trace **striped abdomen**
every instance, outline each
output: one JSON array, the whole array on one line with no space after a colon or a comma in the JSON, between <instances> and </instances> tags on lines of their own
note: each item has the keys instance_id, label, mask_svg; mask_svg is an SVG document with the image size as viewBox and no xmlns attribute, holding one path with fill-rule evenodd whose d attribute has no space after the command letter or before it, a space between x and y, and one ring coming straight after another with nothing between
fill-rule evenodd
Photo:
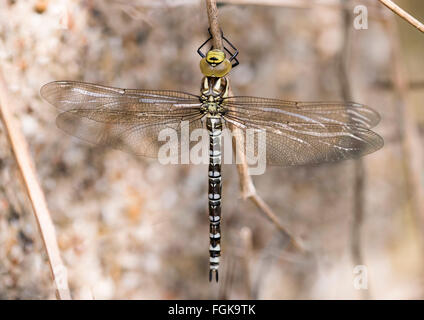
<instances>
[{"instance_id":1,"label":"striped abdomen","mask_svg":"<svg viewBox=\"0 0 424 320\"><path fill-rule=\"evenodd\" d=\"M209 207L210 233L210 245L209 249L210 255L210 264L209 278L210 282L215 272L216 281L218 281L219 258L221 253L220 245L221 233L220 229L221 211L221 145L222 123L221 117L208 116L206 122L207 129L209 133L210 140L209 153L209 171L208 169L209 185L208 191Z\"/></svg>"}]
</instances>

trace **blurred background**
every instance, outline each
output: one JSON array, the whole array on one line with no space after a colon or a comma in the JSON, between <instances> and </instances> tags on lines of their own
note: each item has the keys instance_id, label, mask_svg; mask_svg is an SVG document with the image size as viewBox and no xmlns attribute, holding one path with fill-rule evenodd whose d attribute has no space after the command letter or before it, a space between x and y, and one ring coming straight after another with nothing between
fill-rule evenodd
<instances>
[{"instance_id":1,"label":"blurred background","mask_svg":"<svg viewBox=\"0 0 424 320\"><path fill-rule=\"evenodd\" d=\"M340 65L345 61L353 100L371 106L381 114L382 121L375 129L385 140L385 147L363 159L363 187L357 189L357 171L354 161L312 167L268 168L264 175L253 177L257 192L305 247L306 252L298 252L288 246L288 240L252 203L241 198L237 169L232 165L223 168L223 204L221 281L217 284L208 282L209 228L207 205L207 165L162 165L152 159L139 158L119 151L95 147L61 132L55 125L56 109L40 99L39 90L44 83L55 80L79 80L126 88L167 89L199 93L201 74L196 49L207 37L208 22L204 1L34 0L2 0L0 4L0 66L15 102L13 111L27 139L55 226L62 257L67 268L71 292L74 299L208 299L424 299L424 271L423 248L424 216L422 198L424 186L422 155L424 128L424 58L424 35L375 1L286 1L270 1L276 5L246 4L242 1L220 1L219 20L226 36L240 51L240 64L230 75L234 94L280 98L290 100L343 100L343 76ZM55 299L54 287L39 232L4 131L0 124L0 299ZM368 29L356 30L350 22L346 29L345 12L354 17L353 9L360 3L368 8ZM424 21L424 2L416 0L397 0L397 4ZM362 220L357 211L358 198L363 209ZM358 278L363 289L358 291Z\"/></svg>"}]
</instances>

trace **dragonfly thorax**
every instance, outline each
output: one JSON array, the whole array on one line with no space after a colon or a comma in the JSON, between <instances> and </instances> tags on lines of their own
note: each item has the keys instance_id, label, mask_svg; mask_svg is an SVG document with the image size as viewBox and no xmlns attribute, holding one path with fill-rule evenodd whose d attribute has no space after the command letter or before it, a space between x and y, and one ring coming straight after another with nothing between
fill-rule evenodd
<instances>
[{"instance_id":1,"label":"dragonfly thorax","mask_svg":"<svg viewBox=\"0 0 424 320\"><path fill-rule=\"evenodd\" d=\"M224 98L228 97L228 80L225 78L220 78L204 77L202 81L201 94L200 100L203 104L201 108L201 112L209 114L213 116L218 115L224 115L225 111L221 104Z\"/></svg>"},{"instance_id":2,"label":"dragonfly thorax","mask_svg":"<svg viewBox=\"0 0 424 320\"><path fill-rule=\"evenodd\" d=\"M201 98L202 102L206 102L207 100L211 101L211 99L217 100L221 100L229 95L228 94L229 84L227 79L225 77L221 78L208 77L204 77L202 81L201 90Z\"/></svg>"},{"instance_id":3,"label":"dragonfly thorax","mask_svg":"<svg viewBox=\"0 0 424 320\"><path fill-rule=\"evenodd\" d=\"M215 102L207 102L202 105L201 110L206 115L215 117L218 116L222 116L226 113L226 109L219 103Z\"/></svg>"}]
</instances>

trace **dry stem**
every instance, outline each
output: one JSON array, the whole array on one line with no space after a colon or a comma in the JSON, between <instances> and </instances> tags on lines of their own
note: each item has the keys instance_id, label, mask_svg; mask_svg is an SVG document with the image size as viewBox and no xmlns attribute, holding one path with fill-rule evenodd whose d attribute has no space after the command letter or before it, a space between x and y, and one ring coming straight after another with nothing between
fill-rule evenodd
<instances>
[{"instance_id":1,"label":"dry stem","mask_svg":"<svg viewBox=\"0 0 424 320\"><path fill-rule=\"evenodd\" d=\"M419 21L392 1L390 0L379 0L380 2L409 23L422 32L424 32L424 24Z\"/></svg>"},{"instance_id":2,"label":"dry stem","mask_svg":"<svg viewBox=\"0 0 424 320\"><path fill-rule=\"evenodd\" d=\"M22 175L26 191L29 197L42 239L45 247L52 276L56 286L56 294L58 299L71 299L67 278L66 269L62 262L56 238L55 230L49 213L44 195L36 176L33 163L29 153L26 141L10 110L14 109L11 104L6 84L0 69L0 114L5 130L8 139L12 149L12 152L17 163L19 170Z\"/></svg>"}]
</instances>

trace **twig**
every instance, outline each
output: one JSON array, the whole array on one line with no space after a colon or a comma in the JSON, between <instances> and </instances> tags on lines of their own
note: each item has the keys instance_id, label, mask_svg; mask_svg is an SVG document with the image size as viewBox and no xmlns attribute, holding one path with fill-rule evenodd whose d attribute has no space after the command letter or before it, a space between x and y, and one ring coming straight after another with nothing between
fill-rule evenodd
<instances>
[{"instance_id":1,"label":"twig","mask_svg":"<svg viewBox=\"0 0 424 320\"><path fill-rule=\"evenodd\" d=\"M212 0L206 0L206 2L208 17L210 31L212 35L212 43L214 48L217 49L223 50L222 38L221 36L222 34L219 26L218 17L218 12L217 8L216 1Z\"/></svg>"},{"instance_id":2,"label":"twig","mask_svg":"<svg viewBox=\"0 0 424 320\"><path fill-rule=\"evenodd\" d=\"M284 235L290 239L290 243L296 250L305 251L305 249L300 240L295 238L288 230L278 219L276 215L272 210L262 199L256 192L254 185L250 176L248 173L248 167L245 154L242 152L244 143L241 131L233 125L229 123L229 127L233 134L234 139L233 148L237 154L236 158L241 160L241 164L237 164L237 168L240 179L240 187L243 199L249 199L259 208L261 213L265 215ZM217 17L217 13L216 0L206 0L208 19L209 19L210 29L213 39L214 48L223 48L222 43L221 32ZM231 87L228 95L232 95Z\"/></svg>"},{"instance_id":3,"label":"twig","mask_svg":"<svg viewBox=\"0 0 424 320\"><path fill-rule=\"evenodd\" d=\"M62 261L56 238L55 229L50 217L45 198L36 176L33 163L30 157L26 141L22 133L10 111L11 105L7 87L0 69L0 114L11 148L19 169L22 175L26 191L29 197L47 254L49 264L53 279L56 286L56 292L57 298L67 300L71 299L67 278L66 269Z\"/></svg>"},{"instance_id":4,"label":"twig","mask_svg":"<svg viewBox=\"0 0 424 320\"><path fill-rule=\"evenodd\" d=\"M398 15L416 28L422 32L424 32L424 24L419 21L392 1L390 0L379 0L381 3Z\"/></svg>"},{"instance_id":5,"label":"twig","mask_svg":"<svg viewBox=\"0 0 424 320\"><path fill-rule=\"evenodd\" d=\"M364 164L362 159L357 159L354 164L354 187L353 220L351 226L351 254L354 266L364 264L361 242L361 232L364 216L364 204L365 200L364 187L365 181ZM353 101L353 96L350 82L348 74L348 62L350 51L350 41L351 35L350 33L352 21L350 10L346 9L342 11L343 19L343 42L342 49L340 53L340 67L339 71L343 101ZM369 290L361 290L362 297L366 300L370 298ZM341 0L342 3L347 4L350 0Z\"/></svg>"}]
</instances>

